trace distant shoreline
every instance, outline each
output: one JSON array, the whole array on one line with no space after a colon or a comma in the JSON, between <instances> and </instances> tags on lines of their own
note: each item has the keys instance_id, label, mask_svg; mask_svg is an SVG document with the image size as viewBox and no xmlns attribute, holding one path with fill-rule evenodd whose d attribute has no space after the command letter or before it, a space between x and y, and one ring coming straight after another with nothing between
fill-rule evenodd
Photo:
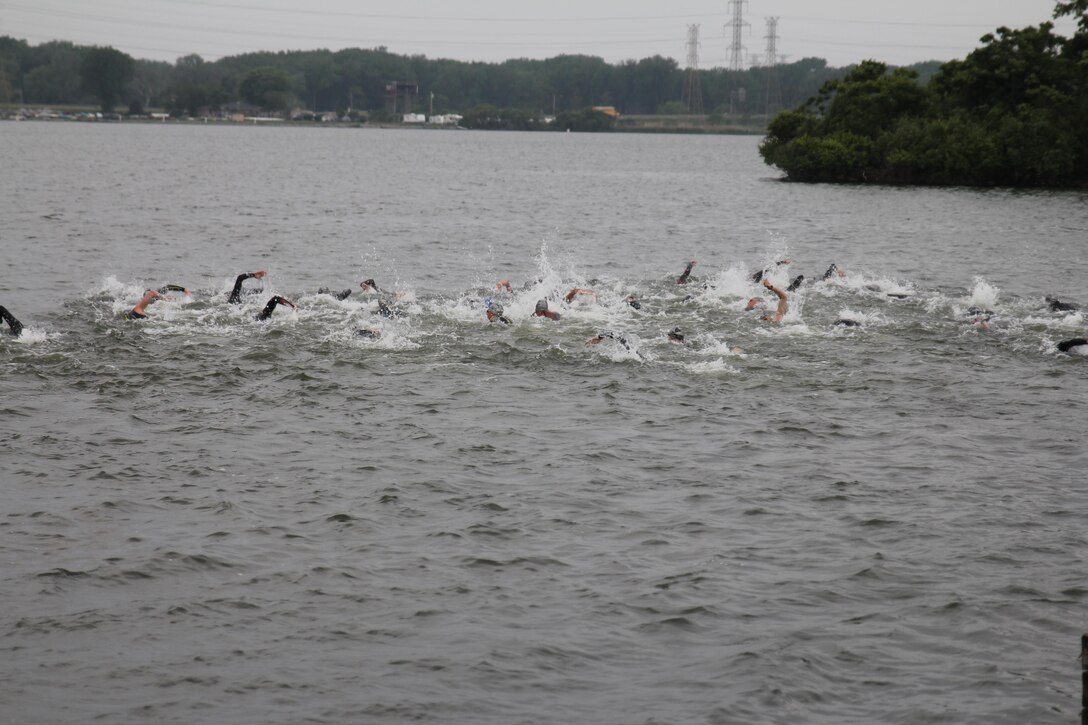
<instances>
[{"instance_id":1,"label":"distant shoreline","mask_svg":"<svg viewBox=\"0 0 1088 725\"><path fill-rule=\"evenodd\" d=\"M234 121L227 119L212 119L176 118L162 119L140 118L96 118L67 116L57 117L16 117L5 114L0 116L0 121L17 122L50 123L119 124L202 126L313 128L400 129L427 131L459 131L487 129L469 129L459 126L378 122L374 123L271 120L251 121ZM652 117L641 117L631 122L624 119L609 131L591 132L583 131L578 133L660 134L675 135L763 135L767 132L765 126L734 123L719 124L680 122L670 119L656 119ZM550 131L529 131L534 133Z\"/></svg>"}]
</instances>

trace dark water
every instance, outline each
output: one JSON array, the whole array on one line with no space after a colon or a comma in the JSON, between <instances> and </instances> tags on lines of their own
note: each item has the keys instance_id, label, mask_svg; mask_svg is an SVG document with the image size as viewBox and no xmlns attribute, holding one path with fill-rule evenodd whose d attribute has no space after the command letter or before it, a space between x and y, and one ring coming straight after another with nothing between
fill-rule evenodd
<instances>
[{"instance_id":1,"label":"dark water","mask_svg":"<svg viewBox=\"0 0 1088 725\"><path fill-rule=\"evenodd\" d=\"M0 126L0 300L28 326L21 340L0 339L2 514L0 518L0 723L224 723L1070 723L1079 716L1078 646L1086 615L1085 358L1055 352L1056 341L1086 334L1082 313L1050 313L1044 294L1087 304L1086 194L795 186L778 183L756 155L758 139L8 123ZM762 291L748 275L784 255L794 260L770 273L779 285L799 273L815 281L833 260L847 276L801 287L782 326L769 326L743 306ZM145 290L171 281L194 291L153 305L145 323L120 319ZM368 276L402 293L389 320L357 286ZM270 274L239 307L225 303L235 274L262 268ZM499 297L513 325L488 325L481 303L501 277L516 289ZM262 323L252 318L274 292L297 303ZM971 305L993 312L989 331L963 321ZM558 322L530 316L538 298L564 315ZM604 327L626 338L587 348L583 342ZM691 286L673 284L688 258L700 260ZM596 290L568 305L558 299L574 285ZM316 292L321 286L356 291L342 302ZM679 324L690 345L668 344L664 333ZM379 331L377 341L353 336L359 326Z\"/></svg>"}]
</instances>

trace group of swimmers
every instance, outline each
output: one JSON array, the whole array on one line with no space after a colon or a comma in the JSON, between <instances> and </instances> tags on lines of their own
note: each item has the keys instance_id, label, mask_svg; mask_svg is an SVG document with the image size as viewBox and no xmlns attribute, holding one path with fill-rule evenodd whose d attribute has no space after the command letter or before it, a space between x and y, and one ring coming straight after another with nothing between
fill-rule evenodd
<instances>
[{"instance_id":1,"label":"group of swimmers","mask_svg":"<svg viewBox=\"0 0 1088 725\"><path fill-rule=\"evenodd\" d=\"M806 282L803 273L792 279L785 289L780 289L769 280L769 267L755 271L751 278L753 282L760 283L777 298L774 312L760 315L762 321L777 324L781 323L789 311L789 294L799 289ZM488 321L511 324L511 320L505 314L504 308L492 295L484 298L485 313ZM585 342L586 347L597 345L606 340L612 340L630 351L630 344L624 335L611 330L602 330ZM990 321L993 317L992 311L973 306L968 309L966 321L988 331ZM550 309L547 299L539 299L536 304L534 315L557 321L561 314ZM1051 311L1074 311L1079 309L1078 305L1047 296L1046 300ZM686 285L692 281L692 272L698 261L690 260L675 281L677 285ZM1088 343L1087 338L1075 338L1058 343L1057 347L1063 353ZM837 277L845 277L845 272L832 262L818 281L825 282ZM665 334L670 343L687 344L681 327L675 327ZM574 287L562 298L569 304L578 296L596 294L590 289ZM769 299L761 296L749 298L744 310L749 311L766 306ZM834 322L835 326L852 328L861 327L861 321L841 317ZM510 282L504 279L495 284L499 293L514 291ZM634 309L641 309L641 304L634 295L628 295L624 301ZM905 299L908 295L901 292L885 292L887 296L896 299ZM774 263L776 267L791 264L791 258L783 258ZM689 295L683 301L691 300L693 296Z\"/></svg>"},{"instance_id":2,"label":"group of swimmers","mask_svg":"<svg viewBox=\"0 0 1088 725\"><path fill-rule=\"evenodd\" d=\"M769 267L753 273L752 282L760 283L776 297L775 312L761 315L760 319L773 324L780 324L789 311L789 294L800 288L806 277L798 274L784 290L774 285L768 277ZM181 285L169 284L156 290L147 289L139 302L124 316L131 321L147 319L147 308L159 299L171 299L168 293L177 292L191 297L190 290ZM359 284L363 292L376 294L379 315L389 318L397 315L391 304L401 295L384 291L370 277ZM243 283L249 279L263 279L268 272L262 270L238 275L227 300L229 304L240 304L245 293ZM484 310L487 321L512 324L502 304L492 295L484 298ZM298 308L293 302L279 295L272 295L256 318L259 322L269 319L278 306ZM613 340L630 351L630 344L625 336L610 330L602 330L585 342L587 347L599 344L605 340ZM994 313L972 305L967 311L967 322L987 330ZM10 335L17 337L23 332L23 325L4 307L0 305L0 319L8 325ZM533 316L558 321L562 315L550 309L547 298L536 301ZM1047 295L1045 301L1052 312L1076 311L1079 306ZM1079 337L1059 342L1056 349L1065 353L1088 345L1088 338ZM596 296L594 290L574 286L562 298L568 305L581 296ZM690 260L676 280L676 285L688 285L697 260ZM681 327L674 327L665 335L669 343L687 344ZM846 275L833 262L822 276L821 282ZM317 291L343 301L352 294L352 290L333 291L322 287ZM766 297L752 297L744 309L748 311L767 305ZM372 339L380 336L380 331L370 328L355 329L355 335ZM508 280L502 279L496 285L497 294L512 293L514 288ZM844 327L860 327L859 321L842 317L833 324ZM628 295L623 301L635 310L642 309L636 295ZM791 260L787 258L776 261L775 266L789 265ZM903 298L904 294L888 293L890 297Z\"/></svg>"}]
</instances>

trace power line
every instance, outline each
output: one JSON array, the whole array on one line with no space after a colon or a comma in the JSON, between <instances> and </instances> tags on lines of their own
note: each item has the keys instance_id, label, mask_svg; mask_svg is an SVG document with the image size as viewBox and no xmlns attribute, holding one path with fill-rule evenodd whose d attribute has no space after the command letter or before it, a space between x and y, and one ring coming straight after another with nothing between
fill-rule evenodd
<instances>
[{"instance_id":1,"label":"power line","mask_svg":"<svg viewBox=\"0 0 1088 725\"><path fill-rule=\"evenodd\" d=\"M271 38L325 42L364 43L385 44L389 42L389 38L373 39L361 38L357 36L332 36L324 35L314 36L266 31L249 31L190 25L168 22L142 21L125 18L118 18L66 11L50 11L8 4L4 6L12 7L24 12L71 19L113 23L119 25L140 28L154 28L187 30L244 37ZM511 40L420 40L397 41L403 44L420 45L449 45L532 46L551 45L548 41L534 44ZM561 42L565 45L580 45L584 46L658 44L671 40L663 37L646 39L602 40L598 39L572 42L565 40L553 42Z\"/></svg>"},{"instance_id":2,"label":"power line","mask_svg":"<svg viewBox=\"0 0 1088 725\"><path fill-rule=\"evenodd\" d=\"M104 35L116 33L123 27L149 31L140 40L146 41L152 30L159 28L182 31L197 31L202 35L198 44L202 49L209 46L207 35L216 34L225 39L210 43L228 50L226 54L260 51L276 52L280 47L249 47L265 40L272 46L283 46L276 40L289 40L301 50L308 46L326 44L344 47L391 46L412 48L516 47L542 53L560 52L572 48L628 48L635 52L635 48L675 43L673 38L627 38L620 40L593 39L581 41L571 40L569 35L547 37L535 32L531 40L513 40L517 35L504 34L501 39L468 39L463 37L454 39L437 39L354 36L288 33L254 30L234 30L221 26L184 24L114 16L107 14L44 9L0 0L0 8L26 14L83 21L75 35L100 38L96 42L102 43ZM839 47L872 49L877 55L887 56L891 50L943 52L968 52L975 45L967 43L948 45L908 43L874 43L811 39L791 36L785 39L793 46ZM730 50L740 58L730 55L730 65L739 61L742 68L744 48L741 34L736 32ZM192 50L182 52L167 48L148 48L146 42L134 41L128 48L134 51L189 54ZM737 11L744 0L731 0L733 8L735 31L747 25ZM213 5L200 0L159 0L182 5ZM928 27L976 27L959 24L928 23ZM92 32L87 23L111 26L105 31ZM14 35L10 16L6 21L5 33ZM873 24L903 25L893 21L877 21ZM30 29L29 34L45 36ZM171 43L183 43L187 41L176 39ZM861 24L867 21L847 21Z\"/></svg>"},{"instance_id":3,"label":"power line","mask_svg":"<svg viewBox=\"0 0 1088 725\"><path fill-rule=\"evenodd\" d=\"M692 13L676 15L557 17L475 16L461 16L409 15L323 10L307 8L279 8L197 0L152 0L157 2L185 6L241 10L252 13L282 14L328 17L354 18L376 20L402 20L428 22L434 21L479 23L484 22L512 22L529 23L552 22L575 23L689 19L695 17L724 17L725 13ZM0 6L6 5L14 7L8 3L0 3ZM50 14L63 11L46 11Z\"/></svg>"}]
</instances>

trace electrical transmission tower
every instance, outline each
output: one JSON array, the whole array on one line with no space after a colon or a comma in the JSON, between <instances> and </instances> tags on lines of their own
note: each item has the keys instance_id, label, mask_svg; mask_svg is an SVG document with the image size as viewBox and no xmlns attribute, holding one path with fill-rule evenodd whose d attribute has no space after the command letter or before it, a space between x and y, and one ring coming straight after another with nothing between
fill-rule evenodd
<instances>
[{"instance_id":1,"label":"electrical transmission tower","mask_svg":"<svg viewBox=\"0 0 1088 725\"><path fill-rule=\"evenodd\" d=\"M728 0L732 11L733 18L726 27L732 29L732 42L729 48L729 70L734 71L740 71L744 69L745 53L746 49L742 42L744 28L751 26L742 18L748 0Z\"/></svg>"},{"instance_id":2,"label":"electrical transmission tower","mask_svg":"<svg viewBox=\"0 0 1088 725\"><path fill-rule=\"evenodd\" d=\"M780 110L782 105L781 92L778 76L777 66L781 58L777 53L777 41L778 37L777 30L779 17L765 17L767 32L765 38L767 43L766 48L765 107L765 112L769 120L772 113Z\"/></svg>"},{"instance_id":3,"label":"electrical transmission tower","mask_svg":"<svg viewBox=\"0 0 1088 725\"><path fill-rule=\"evenodd\" d=\"M699 36L700 24L690 24L688 28L687 55L687 63L682 98L682 102L686 111L690 114L702 115L704 111L700 79L698 73L699 60L698 55L700 45Z\"/></svg>"}]
</instances>

